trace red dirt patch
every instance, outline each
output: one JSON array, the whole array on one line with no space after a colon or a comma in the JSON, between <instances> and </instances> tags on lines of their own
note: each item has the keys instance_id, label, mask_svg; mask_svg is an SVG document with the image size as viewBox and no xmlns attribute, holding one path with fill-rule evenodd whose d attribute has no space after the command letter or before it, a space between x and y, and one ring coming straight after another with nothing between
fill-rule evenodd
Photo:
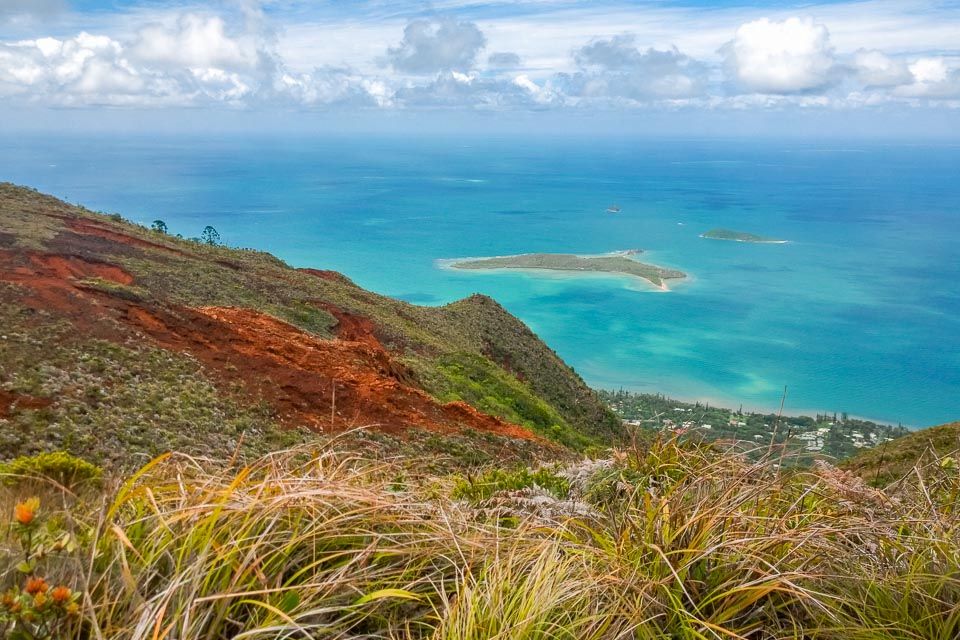
<instances>
[{"instance_id":1,"label":"red dirt patch","mask_svg":"<svg viewBox=\"0 0 960 640\"><path fill-rule=\"evenodd\" d=\"M376 336L376 324L368 318L343 311L333 305L317 302L316 305L334 316L337 321L335 329L338 338L346 341L361 342L378 349L383 349L382 344Z\"/></svg>"},{"instance_id":2,"label":"red dirt patch","mask_svg":"<svg viewBox=\"0 0 960 640\"><path fill-rule=\"evenodd\" d=\"M32 409L38 409L46 407L53 403L51 399L17 394L6 390L0 389L0 418L5 418L11 416L15 408Z\"/></svg>"},{"instance_id":3,"label":"red dirt patch","mask_svg":"<svg viewBox=\"0 0 960 640\"><path fill-rule=\"evenodd\" d=\"M538 440L529 430L479 412L462 402L442 404L417 387L413 375L382 346L371 319L346 313L330 305L322 305L338 319L338 339L324 341L287 323L256 311L232 308L193 309L142 302L82 288L81 279L100 278L124 285L132 284L135 278L118 266L77 256L0 250L0 279L24 288L18 302L25 307L50 312L68 321L86 336L122 342L130 338L132 330L149 337L163 348L192 354L218 379L240 383L249 398L266 400L286 424L307 424L318 430L342 430L366 425L397 434L412 426L439 432L456 432L469 428L515 438ZM0 395L0 409L3 413L46 400Z\"/></svg>"},{"instance_id":4,"label":"red dirt patch","mask_svg":"<svg viewBox=\"0 0 960 640\"><path fill-rule=\"evenodd\" d=\"M210 368L229 378L240 380L247 389L271 403L284 421L306 423L320 430L339 430L362 426L374 426L381 430L396 432L412 426L443 432L453 432L471 428L517 438L536 439L528 430L481 413L462 403L441 404L421 390L404 382L404 372L372 336L365 340L321 340L273 317L252 310L229 308L180 309L175 315L133 307L127 311L127 318L164 347L189 352Z\"/></svg>"},{"instance_id":5,"label":"red dirt patch","mask_svg":"<svg viewBox=\"0 0 960 640\"><path fill-rule=\"evenodd\" d=\"M112 264L92 261L75 256L66 255L32 254L29 261L35 266L38 272L48 276L64 279L100 278L124 285L130 285L134 282L134 277L121 268Z\"/></svg>"},{"instance_id":6,"label":"red dirt patch","mask_svg":"<svg viewBox=\"0 0 960 640\"><path fill-rule=\"evenodd\" d=\"M107 263L88 260L77 256L6 251L0 249L0 281L6 281L24 287L27 293L22 302L29 307L39 310L58 312L72 319L80 326L87 326L91 318L103 314L97 307L97 303L84 292L78 280L86 278L99 278L126 285L132 283L134 278L120 267Z\"/></svg>"},{"instance_id":7,"label":"red dirt patch","mask_svg":"<svg viewBox=\"0 0 960 640\"><path fill-rule=\"evenodd\" d=\"M179 255L188 255L184 252L159 243L146 240L101 225L89 220L77 218L64 218L67 226L76 233L95 236L123 244L136 247L156 250Z\"/></svg>"}]
</instances>

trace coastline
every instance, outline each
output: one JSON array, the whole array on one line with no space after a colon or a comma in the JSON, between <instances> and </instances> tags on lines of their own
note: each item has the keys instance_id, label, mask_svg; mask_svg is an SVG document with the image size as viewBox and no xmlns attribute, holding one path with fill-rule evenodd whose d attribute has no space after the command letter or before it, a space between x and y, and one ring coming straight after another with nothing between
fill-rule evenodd
<instances>
[{"instance_id":1,"label":"coastline","mask_svg":"<svg viewBox=\"0 0 960 640\"><path fill-rule=\"evenodd\" d=\"M779 404L772 406L766 406L733 400L726 400L720 397L697 394L687 395L683 393L676 393L658 389L624 386L616 388L612 388L604 384L592 384L585 375L585 379L591 388L614 392L620 389L633 393L646 394L662 394L666 399L689 404L708 404L712 407L722 408L729 410L742 405L744 413L777 414L780 408ZM887 426L896 426L900 425L912 431L923 429L934 425L921 425L883 418L866 416L851 412L847 412L849 418L872 422ZM841 413L840 409L791 408L787 403L782 413L785 418L822 414Z\"/></svg>"},{"instance_id":2,"label":"coastline","mask_svg":"<svg viewBox=\"0 0 960 640\"><path fill-rule=\"evenodd\" d=\"M625 279L631 282L641 281L645 284L644 290L666 293L673 291L667 282L675 280L679 283L691 280L693 276L672 267L636 262L641 265L655 269L674 270L684 275L678 278L659 278L660 283L641 275L624 271L614 271L586 269L516 266L486 267L462 267L457 265L465 263L543 255L567 255L582 259L601 258L621 258L630 259L634 256L646 253L643 249L626 249L597 254L543 254L535 252L518 254L474 257L446 258L435 259L434 264L438 269L461 272L474 272L487 275L506 272L523 274L529 277L561 279L610 278Z\"/></svg>"},{"instance_id":3,"label":"coastline","mask_svg":"<svg viewBox=\"0 0 960 640\"><path fill-rule=\"evenodd\" d=\"M749 244L788 244L790 240L780 240L776 239L770 240L747 240L735 238L720 238L709 236L705 234L699 234L700 238L711 240L742 243Z\"/></svg>"}]
</instances>

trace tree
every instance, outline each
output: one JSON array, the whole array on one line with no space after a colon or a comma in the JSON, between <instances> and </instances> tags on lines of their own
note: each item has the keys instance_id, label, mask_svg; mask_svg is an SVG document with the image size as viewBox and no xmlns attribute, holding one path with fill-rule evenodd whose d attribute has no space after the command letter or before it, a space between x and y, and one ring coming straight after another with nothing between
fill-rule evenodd
<instances>
[{"instance_id":1,"label":"tree","mask_svg":"<svg viewBox=\"0 0 960 640\"><path fill-rule=\"evenodd\" d=\"M201 240L207 244L213 246L219 244L220 240L220 236L216 229L208 225L203 230L201 234Z\"/></svg>"},{"instance_id":2,"label":"tree","mask_svg":"<svg viewBox=\"0 0 960 640\"><path fill-rule=\"evenodd\" d=\"M165 234L169 231L166 224L162 219L158 219L153 221L151 225L151 229L157 232Z\"/></svg>"}]
</instances>

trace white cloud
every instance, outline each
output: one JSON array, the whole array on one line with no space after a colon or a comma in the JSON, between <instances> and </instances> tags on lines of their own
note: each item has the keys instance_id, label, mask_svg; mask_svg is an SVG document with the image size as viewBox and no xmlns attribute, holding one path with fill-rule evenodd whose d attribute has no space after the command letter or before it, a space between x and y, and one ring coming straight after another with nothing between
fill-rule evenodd
<instances>
[{"instance_id":1,"label":"white cloud","mask_svg":"<svg viewBox=\"0 0 960 640\"><path fill-rule=\"evenodd\" d=\"M906 62L891 57L878 50L865 50L861 49L854 54L853 61L853 67L859 81L866 87L892 87L907 83L913 79Z\"/></svg>"},{"instance_id":2,"label":"white cloud","mask_svg":"<svg viewBox=\"0 0 960 640\"><path fill-rule=\"evenodd\" d=\"M85 105L122 105L127 106L198 105L206 103L248 104L261 103L313 106L335 104L387 104L383 85L357 76L345 69L320 68L308 73L290 73L272 48L270 34L260 31L256 20L246 20L245 28L231 30L223 17L188 13L140 28L126 41L83 32L72 38L61 39L48 37L0 44L0 95L21 97L30 101L62 106Z\"/></svg>"},{"instance_id":3,"label":"white cloud","mask_svg":"<svg viewBox=\"0 0 960 640\"><path fill-rule=\"evenodd\" d=\"M392 97L381 82L364 77L347 68L324 67L316 69L309 73L302 74L284 73L280 76L276 84L277 94L291 98L297 104L312 106L316 105L365 106L390 106Z\"/></svg>"},{"instance_id":4,"label":"white cloud","mask_svg":"<svg viewBox=\"0 0 960 640\"><path fill-rule=\"evenodd\" d=\"M474 73L469 74L453 71L440 72L431 82L424 84L411 84L397 90L394 97L397 104L407 107L465 107L479 109L492 109L512 107L538 107L551 103L555 98L551 91L538 85L522 74L513 79L503 78L483 78Z\"/></svg>"},{"instance_id":5,"label":"white cloud","mask_svg":"<svg viewBox=\"0 0 960 640\"><path fill-rule=\"evenodd\" d=\"M217 16L207 16L190 13L181 16L172 28L161 24L151 24L140 30L135 41L131 44L129 53L131 57L148 65L161 67L210 68L237 70L250 69L256 66L262 52L253 38L246 33L237 38L227 34L224 20Z\"/></svg>"},{"instance_id":6,"label":"white cloud","mask_svg":"<svg viewBox=\"0 0 960 640\"><path fill-rule=\"evenodd\" d=\"M379 4L379 19L324 4L304 22L283 17L290 3L276 2L268 13L259 10L260 0L223 0L219 13L190 0L175 10L152 4L110 14L67 13L57 21L5 30L28 35L0 42L0 100L7 104L56 105L205 106L323 108L337 106L372 108L441 107L495 109L684 107L714 109L849 108L888 104L955 106L960 95L960 46L954 37L960 20L924 9L928 0L864 0L805 6L816 18L796 18L786 10L738 6L707 11L664 5L595 5L550 2L504 14L484 12L479 5L463 8L460 17L421 19L397 3ZM0 0L0 21L36 8L35 15L56 10L57 1Z\"/></svg>"},{"instance_id":7,"label":"white cloud","mask_svg":"<svg viewBox=\"0 0 960 640\"><path fill-rule=\"evenodd\" d=\"M580 98L608 98L641 101L688 98L702 95L706 89L708 77L708 69L706 65L683 54L676 49L658 50L651 48L642 51L636 47L636 38L632 35L619 35L610 39L594 41L576 51L574 57L582 71L572 74L558 74L555 81L567 94Z\"/></svg>"},{"instance_id":8,"label":"white cloud","mask_svg":"<svg viewBox=\"0 0 960 640\"><path fill-rule=\"evenodd\" d=\"M895 89L894 93L902 97L939 99L960 98L960 68L952 68L943 57L924 57L916 60L908 66L913 82L903 85Z\"/></svg>"},{"instance_id":9,"label":"white cloud","mask_svg":"<svg viewBox=\"0 0 960 640\"><path fill-rule=\"evenodd\" d=\"M486 39L476 24L469 22L459 22L450 18L434 20L421 19L412 21L405 27L402 41L399 46L387 49L387 58L392 66L398 71L415 74L431 74L436 72L453 70L464 71L472 68L478 54L486 45Z\"/></svg>"},{"instance_id":10,"label":"white cloud","mask_svg":"<svg viewBox=\"0 0 960 640\"><path fill-rule=\"evenodd\" d=\"M164 96L166 92L163 83L135 69L123 55L123 45L108 37L81 33L75 37L63 40L48 38L0 45L0 92L8 95L23 94L35 98L48 98L53 104L104 103L129 103L133 99Z\"/></svg>"},{"instance_id":11,"label":"white cloud","mask_svg":"<svg viewBox=\"0 0 960 640\"><path fill-rule=\"evenodd\" d=\"M774 21L764 18L743 24L737 29L734 39L723 46L721 50L727 71L734 84L742 90L773 94L785 94L805 92L824 88L832 81L835 68L834 52L827 27L808 18L791 17L783 21Z\"/></svg>"}]
</instances>

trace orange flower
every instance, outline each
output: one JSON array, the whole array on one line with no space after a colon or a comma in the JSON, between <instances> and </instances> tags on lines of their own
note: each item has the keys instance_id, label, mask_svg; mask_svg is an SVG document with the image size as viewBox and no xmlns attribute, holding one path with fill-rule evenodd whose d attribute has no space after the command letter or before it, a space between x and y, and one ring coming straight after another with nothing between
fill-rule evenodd
<instances>
[{"instance_id":1,"label":"orange flower","mask_svg":"<svg viewBox=\"0 0 960 640\"><path fill-rule=\"evenodd\" d=\"M46 593L49 587L45 580L40 577L28 578L24 591L31 595Z\"/></svg>"},{"instance_id":2,"label":"orange flower","mask_svg":"<svg viewBox=\"0 0 960 640\"><path fill-rule=\"evenodd\" d=\"M35 497L20 503L16 504L14 510L14 517L16 522L23 526L28 526L33 522L40 505L39 499Z\"/></svg>"},{"instance_id":3,"label":"orange flower","mask_svg":"<svg viewBox=\"0 0 960 640\"><path fill-rule=\"evenodd\" d=\"M61 585L54 588L50 593L52 600L57 604L62 604L68 601L72 594L71 588Z\"/></svg>"},{"instance_id":4,"label":"orange flower","mask_svg":"<svg viewBox=\"0 0 960 640\"><path fill-rule=\"evenodd\" d=\"M33 609L41 609L48 602L48 598L45 593L41 592L36 594L33 599Z\"/></svg>"}]
</instances>

